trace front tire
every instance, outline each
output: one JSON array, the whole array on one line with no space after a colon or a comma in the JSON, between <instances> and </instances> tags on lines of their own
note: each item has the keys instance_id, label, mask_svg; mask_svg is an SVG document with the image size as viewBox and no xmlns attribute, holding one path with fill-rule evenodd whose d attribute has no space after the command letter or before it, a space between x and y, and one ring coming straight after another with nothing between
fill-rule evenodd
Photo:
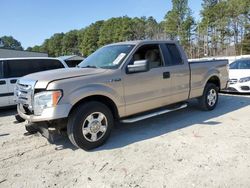
<instances>
[{"instance_id":1,"label":"front tire","mask_svg":"<svg viewBox=\"0 0 250 188\"><path fill-rule=\"evenodd\" d=\"M218 100L219 94L218 96L218 91L219 89L215 84L211 83L207 83L207 85L206 85L202 96L199 100L199 103L202 110L209 111L213 110L217 106Z\"/></svg>"},{"instance_id":2,"label":"front tire","mask_svg":"<svg viewBox=\"0 0 250 188\"><path fill-rule=\"evenodd\" d=\"M16 114L15 117L16 121L19 123L25 122L25 118L24 120L19 114Z\"/></svg>"},{"instance_id":3,"label":"front tire","mask_svg":"<svg viewBox=\"0 0 250 188\"><path fill-rule=\"evenodd\" d=\"M76 147L86 150L92 149L102 145L108 138L113 127L114 121L113 115L108 107L102 103L98 102L90 102L83 104L74 109L72 113L70 114L69 119L67 126L67 133L70 140Z\"/></svg>"}]
</instances>

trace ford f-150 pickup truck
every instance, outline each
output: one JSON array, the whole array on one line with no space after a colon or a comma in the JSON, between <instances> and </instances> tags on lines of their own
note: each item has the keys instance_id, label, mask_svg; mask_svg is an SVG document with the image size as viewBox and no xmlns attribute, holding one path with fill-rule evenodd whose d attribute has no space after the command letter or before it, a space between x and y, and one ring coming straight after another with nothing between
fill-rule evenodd
<instances>
[{"instance_id":1,"label":"ford f-150 pickup truck","mask_svg":"<svg viewBox=\"0 0 250 188\"><path fill-rule=\"evenodd\" d=\"M57 130L66 130L71 142L76 146L83 149L88 150L99 146L105 142L109 136L113 126L117 122L131 123L165 113L180 109L186 107L188 99L197 98L203 110L212 110L216 107L218 100L218 91L226 87L228 79L228 60L222 60L188 62L187 58L182 48L177 42L169 41L132 41L107 45L99 49L79 64L78 68L55 70L32 74L25 76L18 80L15 91L17 109L20 116L32 124L33 128L46 124L48 128L54 127ZM26 129L30 132L34 131L27 126Z\"/></svg>"}]
</instances>

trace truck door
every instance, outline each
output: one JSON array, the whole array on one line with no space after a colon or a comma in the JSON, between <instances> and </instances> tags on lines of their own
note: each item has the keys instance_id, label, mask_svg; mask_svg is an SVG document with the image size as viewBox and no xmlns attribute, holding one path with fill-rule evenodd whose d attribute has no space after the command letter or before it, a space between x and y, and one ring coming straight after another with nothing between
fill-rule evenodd
<instances>
[{"instance_id":1,"label":"truck door","mask_svg":"<svg viewBox=\"0 0 250 188\"><path fill-rule=\"evenodd\" d=\"M150 70L146 72L141 72L129 74L127 73L124 74L123 82L124 84L124 95L126 106L126 114L129 115L145 111L159 107L161 107L165 102L163 98L164 97L163 88L163 83L169 86L171 81L167 79L163 79L163 69L164 63L160 49L159 44L151 44L149 45L144 45L138 48L131 58L128 64L132 64L136 61L141 60L148 60L150 68Z\"/></svg>"},{"instance_id":2,"label":"truck door","mask_svg":"<svg viewBox=\"0 0 250 188\"><path fill-rule=\"evenodd\" d=\"M5 80L4 74L4 70L3 66L4 62L2 61L0 61L0 107L9 106L9 97L10 93L8 91L8 83L6 78Z\"/></svg>"},{"instance_id":3,"label":"truck door","mask_svg":"<svg viewBox=\"0 0 250 188\"><path fill-rule=\"evenodd\" d=\"M168 90L170 89L171 93L171 103L174 103L184 101L188 99L189 92L190 72L188 63L186 59L186 57L182 57L180 50L176 44L172 43L167 43L165 44L161 44L162 49L165 62L166 63L165 72L168 72L171 82L171 88L168 87L170 86L165 85L166 88L164 89L166 98L166 101L170 99Z\"/></svg>"}]
</instances>

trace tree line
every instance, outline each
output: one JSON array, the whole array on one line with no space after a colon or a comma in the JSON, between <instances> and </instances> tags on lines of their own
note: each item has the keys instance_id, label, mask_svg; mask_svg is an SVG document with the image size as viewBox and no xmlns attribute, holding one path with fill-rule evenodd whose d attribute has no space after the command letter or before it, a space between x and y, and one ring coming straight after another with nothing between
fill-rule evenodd
<instances>
[{"instance_id":1,"label":"tree line","mask_svg":"<svg viewBox=\"0 0 250 188\"><path fill-rule=\"evenodd\" d=\"M23 48L20 42L11 36L2 36L4 37L0 37L0 47L12 49L19 50L23 50Z\"/></svg>"},{"instance_id":2,"label":"tree line","mask_svg":"<svg viewBox=\"0 0 250 188\"><path fill-rule=\"evenodd\" d=\"M131 18L127 16L112 18L106 20L98 21L80 30L73 30L66 33L57 33L44 41L42 45L38 45L26 48L29 51L42 52L46 52L51 56L57 56L73 54L79 54L87 56L103 45L115 42L134 40L152 39L177 40L181 43L190 58L198 58L206 56L231 55L250 54L250 4L249 0L203 0L200 20L196 20L193 16L192 10L188 6L188 0L172 0L172 9L166 13L165 17L161 22L157 22L152 16L148 17L135 18Z\"/></svg>"}]
</instances>

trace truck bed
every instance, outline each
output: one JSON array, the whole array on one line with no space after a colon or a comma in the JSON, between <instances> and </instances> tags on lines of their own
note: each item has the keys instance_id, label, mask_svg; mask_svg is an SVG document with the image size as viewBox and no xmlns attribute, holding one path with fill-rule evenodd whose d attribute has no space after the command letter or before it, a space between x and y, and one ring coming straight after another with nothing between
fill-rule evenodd
<instances>
[{"instance_id":1,"label":"truck bed","mask_svg":"<svg viewBox=\"0 0 250 188\"><path fill-rule=\"evenodd\" d=\"M211 75L217 76L220 80L220 83L221 89L227 88L226 87L228 79L228 60L224 59L221 60L209 60L195 61L191 61L189 62L190 70L190 97L188 98L194 98L202 95L205 85L207 81Z\"/></svg>"}]
</instances>

